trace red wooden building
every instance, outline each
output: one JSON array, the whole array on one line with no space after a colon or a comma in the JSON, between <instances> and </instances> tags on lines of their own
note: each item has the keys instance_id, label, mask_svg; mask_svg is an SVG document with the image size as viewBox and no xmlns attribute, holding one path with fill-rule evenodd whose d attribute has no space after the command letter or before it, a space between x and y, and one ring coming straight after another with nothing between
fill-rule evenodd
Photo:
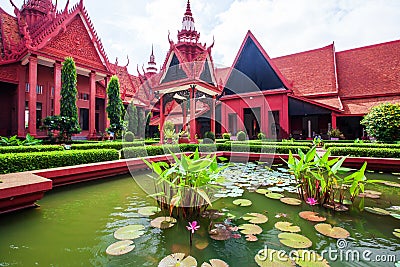
<instances>
[{"instance_id":1,"label":"red wooden building","mask_svg":"<svg viewBox=\"0 0 400 267\"><path fill-rule=\"evenodd\" d=\"M372 106L386 102L400 102L400 40L338 52L333 44L317 49L272 59L250 31L246 35L231 68L215 69L212 55L212 45L208 47L200 42L200 33L196 31L193 16L188 2L176 43L169 38L170 48L159 72L156 67L155 58L152 52L146 69L138 70L138 76L131 75L125 66L110 62L94 29L82 0L72 7L64 6L61 10L50 0L27 0L21 8L14 6L14 15L7 14L0 6L0 104L2 108L0 115L0 135L15 135L24 136L27 132L37 136L45 135L40 129L41 120L47 116L59 113L59 104L61 84L61 63L67 55L75 59L78 75L78 112L83 136L91 136L105 131L107 124L105 108L107 102L105 90L109 77L114 74L120 78L121 96L125 104L134 103L142 113L153 111L153 131L157 131L157 125L166 120L172 120L178 130L188 127L200 137L209 129L218 133L229 132L234 134L240 130L245 130L251 139L261 132L272 138L306 138L316 134L325 135L330 128L339 128L347 138L360 137L364 134L359 122Z\"/></svg>"}]
</instances>

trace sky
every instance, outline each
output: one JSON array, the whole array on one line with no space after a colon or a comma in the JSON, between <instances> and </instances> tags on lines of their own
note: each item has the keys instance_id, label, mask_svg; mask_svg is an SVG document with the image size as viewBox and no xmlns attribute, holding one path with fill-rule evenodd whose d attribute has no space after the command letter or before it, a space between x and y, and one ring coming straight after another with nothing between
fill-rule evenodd
<instances>
[{"instance_id":1,"label":"sky","mask_svg":"<svg viewBox=\"0 0 400 267\"><path fill-rule=\"evenodd\" d=\"M336 52L344 50L400 39L400 0L191 0L191 5L197 31L201 33L200 42L210 45L215 37L215 44L212 55L216 65L231 66L245 36L250 29L271 58L282 56L323 47L335 43ZM84 0L84 4L111 62L117 57L120 65L127 64L127 54L130 60L129 71L136 75L136 66L147 65L153 44L157 65L162 65L169 47L168 32L170 32L172 40L177 41L177 31L182 28L182 20L186 7L186 0ZM1 8L13 15L13 9L8 0L2 0ZM64 9L66 0L58 0L58 9ZM17 6L21 6L24 0L13 0ZM70 7L80 1L70 0Z\"/></svg>"}]
</instances>

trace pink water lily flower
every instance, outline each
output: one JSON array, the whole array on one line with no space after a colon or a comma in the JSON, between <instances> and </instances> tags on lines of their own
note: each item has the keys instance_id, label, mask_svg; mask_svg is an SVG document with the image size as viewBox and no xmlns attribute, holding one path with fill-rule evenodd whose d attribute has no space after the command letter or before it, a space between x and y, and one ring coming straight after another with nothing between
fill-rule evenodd
<instances>
[{"instance_id":1,"label":"pink water lily flower","mask_svg":"<svg viewBox=\"0 0 400 267\"><path fill-rule=\"evenodd\" d=\"M312 206L316 205L317 204L319 203L313 198L307 198L307 199L306 203Z\"/></svg>"},{"instance_id":2,"label":"pink water lily flower","mask_svg":"<svg viewBox=\"0 0 400 267\"><path fill-rule=\"evenodd\" d=\"M189 226L186 226L187 229L192 232L192 234L200 228L200 225L198 225L197 221L192 221L194 222L189 222Z\"/></svg>"}]
</instances>

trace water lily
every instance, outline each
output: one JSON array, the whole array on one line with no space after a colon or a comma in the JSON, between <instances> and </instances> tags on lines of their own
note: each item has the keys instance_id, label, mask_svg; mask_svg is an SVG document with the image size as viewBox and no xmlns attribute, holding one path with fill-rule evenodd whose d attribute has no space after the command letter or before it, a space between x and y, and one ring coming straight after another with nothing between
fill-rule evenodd
<instances>
[{"instance_id":1,"label":"water lily","mask_svg":"<svg viewBox=\"0 0 400 267\"><path fill-rule=\"evenodd\" d=\"M192 221L194 222L189 222L189 226L186 226L186 228L190 231L191 231L192 234L200 228L200 225L198 225L197 221Z\"/></svg>"},{"instance_id":2,"label":"water lily","mask_svg":"<svg viewBox=\"0 0 400 267\"><path fill-rule=\"evenodd\" d=\"M312 206L316 205L317 204L319 203L315 200L317 199L311 198L307 198L307 199L306 203Z\"/></svg>"}]
</instances>

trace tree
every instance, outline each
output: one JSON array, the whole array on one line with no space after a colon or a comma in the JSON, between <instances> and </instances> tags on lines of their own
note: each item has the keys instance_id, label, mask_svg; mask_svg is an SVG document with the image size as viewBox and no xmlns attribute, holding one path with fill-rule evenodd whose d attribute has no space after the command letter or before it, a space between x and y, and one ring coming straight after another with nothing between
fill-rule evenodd
<instances>
[{"instance_id":1,"label":"tree","mask_svg":"<svg viewBox=\"0 0 400 267\"><path fill-rule=\"evenodd\" d=\"M127 115L127 130L132 132L135 136L138 136L138 114L136 106L131 103L128 107L126 117Z\"/></svg>"},{"instance_id":2,"label":"tree","mask_svg":"<svg viewBox=\"0 0 400 267\"><path fill-rule=\"evenodd\" d=\"M137 110L138 114L138 136L143 137L144 137L145 133L145 125L146 123L145 112L143 108L140 108Z\"/></svg>"},{"instance_id":3,"label":"tree","mask_svg":"<svg viewBox=\"0 0 400 267\"><path fill-rule=\"evenodd\" d=\"M120 97L120 88L119 81L117 76L113 76L111 79L107 89L108 99L109 99L107 108L106 109L108 116L110 120L110 126L107 130L109 132L113 132L116 136L120 136L121 132L123 129L123 119L122 119L124 107L122 101Z\"/></svg>"},{"instance_id":4,"label":"tree","mask_svg":"<svg viewBox=\"0 0 400 267\"><path fill-rule=\"evenodd\" d=\"M150 137L150 122L152 115L151 111L150 113L149 111L146 116L146 121L145 134L145 138L148 137Z\"/></svg>"},{"instance_id":5,"label":"tree","mask_svg":"<svg viewBox=\"0 0 400 267\"><path fill-rule=\"evenodd\" d=\"M378 141L387 142L392 142L400 140L400 104L395 104L386 103L373 107L371 110L364 118L361 122L362 125L364 125L369 136L376 138Z\"/></svg>"}]
</instances>

